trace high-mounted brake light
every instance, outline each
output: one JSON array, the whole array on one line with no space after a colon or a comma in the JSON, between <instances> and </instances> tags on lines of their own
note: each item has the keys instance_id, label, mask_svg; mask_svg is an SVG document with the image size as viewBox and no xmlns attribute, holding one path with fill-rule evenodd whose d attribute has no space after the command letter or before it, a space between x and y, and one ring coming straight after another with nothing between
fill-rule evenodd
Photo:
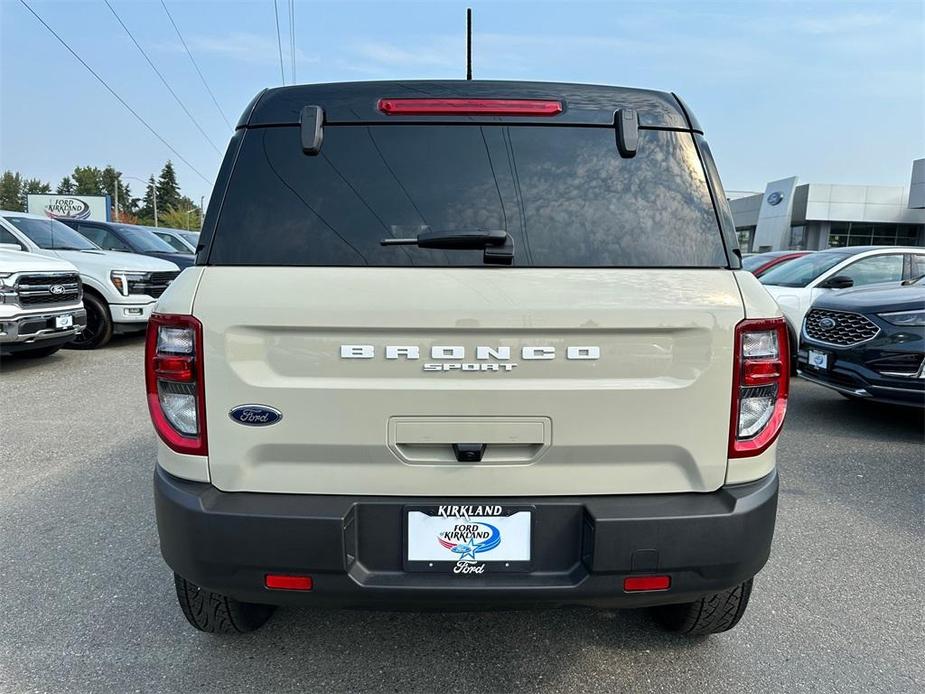
<instances>
[{"instance_id":1,"label":"high-mounted brake light","mask_svg":"<svg viewBox=\"0 0 925 694\"><path fill-rule=\"evenodd\" d=\"M563 112L562 102L555 100L520 99L480 99L458 98L382 98L378 103L379 110L388 115L499 115L522 116L553 116Z\"/></svg>"},{"instance_id":2,"label":"high-mounted brake light","mask_svg":"<svg viewBox=\"0 0 925 694\"><path fill-rule=\"evenodd\" d=\"M729 447L728 454L731 459L758 455L769 447L780 433L786 412L789 384L789 341L786 323L783 318L750 320L742 320L735 328L735 350Z\"/></svg>"},{"instance_id":3,"label":"high-mounted brake light","mask_svg":"<svg viewBox=\"0 0 925 694\"><path fill-rule=\"evenodd\" d=\"M157 434L173 450L183 454L207 455L207 446L203 368L202 325L193 316L160 314L154 313L149 320L146 341L146 389L150 414Z\"/></svg>"}]
</instances>

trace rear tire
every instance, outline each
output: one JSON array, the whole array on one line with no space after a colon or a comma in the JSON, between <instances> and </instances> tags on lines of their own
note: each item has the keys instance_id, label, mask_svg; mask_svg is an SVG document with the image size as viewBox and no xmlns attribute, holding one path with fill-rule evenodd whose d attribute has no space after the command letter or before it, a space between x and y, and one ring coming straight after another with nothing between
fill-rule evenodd
<instances>
[{"instance_id":1,"label":"rear tire","mask_svg":"<svg viewBox=\"0 0 925 694\"><path fill-rule=\"evenodd\" d=\"M656 618L666 630L693 636L698 636L724 632L732 628L739 622L748 604L754 579L750 579L731 589L710 595L690 603L661 606L654 609Z\"/></svg>"},{"instance_id":2,"label":"rear tire","mask_svg":"<svg viewBox=\"0 0 925 694\"><path fill-rule=\"evenodd\" d=\"M111 340L113 333L113 324L108 304L102 301L92 294L85 293L83 300L84 306L87 312L87 323L83 331L71 342L67 346L71 348L85 350L94 349L104 346Z\"/></svg>"},{"instance_id":3,"label":"rear tire","mask_svg":"<svg viewBox=\"0 0 925 694\"><path fill-rule=\"evenodd\" d=\"M214 634L236 634L250 632L262 626L269 618L275 610L275 606L240 602L228 596L201 588L178 575L174 574L176 592L179 603L185 617L190 624L199 631Z\"/></svg>"}]
</instances>

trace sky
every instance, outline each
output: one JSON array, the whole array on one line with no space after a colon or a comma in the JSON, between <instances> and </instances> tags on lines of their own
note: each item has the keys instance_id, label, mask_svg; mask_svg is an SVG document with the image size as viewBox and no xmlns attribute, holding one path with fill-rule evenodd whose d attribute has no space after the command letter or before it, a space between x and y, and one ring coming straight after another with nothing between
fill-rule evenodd
<instances>
[{"instance_id":1,"label":"sky","mask_svg":"<svg viewBox=\"0 0 925 694\"><path fill-rule=\"evenodd\" d=\"M475 78L583 82L658 89L680 93L703 125L727 190L763 190L767 182L796 174L802 182L908 186L912 160L925 156L925 8L923 1L628 2L314 2L294 0L295 49L291 50L289 1L277 0L281 39L278 43L273 0L243 2L164 0L218 105L200 79L159 0L108 0L193 118L173 98L103 0L25 0L189 165L129 113L17 0L0 0L0 169L12 169L56 184L77 165L113 165L127 176L145 179L173 159L183 191L195 200L209 194L233 125L252 97L264 88L282 83L465 77L465 7L474 7L473 60ZM130 177L134 195L142 195L144 184Z\"/></svg>"}]
</instances>

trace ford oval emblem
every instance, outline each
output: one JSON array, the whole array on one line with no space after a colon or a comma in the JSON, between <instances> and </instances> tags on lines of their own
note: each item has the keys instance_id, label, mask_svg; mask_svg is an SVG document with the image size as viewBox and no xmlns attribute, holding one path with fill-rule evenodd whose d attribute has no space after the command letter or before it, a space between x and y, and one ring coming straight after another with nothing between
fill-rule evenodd
<instances>
[{"instance_id":1,"label":"ford oval emblem","mask_svg":"<svg viewBox=\"0 0 925 694\"><path fill-rule=\"evenodd\" d=\"M769 205L774 206L778 205L783 201L784 197L783 193L776 191L771 193L767 197L767 201Z\"/></svg>"},{"instance_id":2,"label":"ford oval emblem","mask_svg":"<svg viewBox=\"0 0 925 694\"><path fill-rule=\"evenodd\" d=\"M241 424L249 426L269 426L279 422L282 418L282 413L274 408L263 405L255 404L238 405L229 412L229 416L235 421Z\"/></svg>"},{"instance_id":3,"label":"ford oval emblem","mask_svg":"<svg viewBox=\"0 0 925 694\"><path fill-rule=\"evenodd\" d=\"M838 323L833 318L829 317L824 317L820 319L818 324L820 329L827 331L834 329Z\"/></svg>"},{"instance_id":4,"label":"ford oval emblem","mask_svg":"<svg viewBox=\"0 0 925 694\"><path fill-rule=\"evenodd\" d=\"M53 295L61 295L65 293L67 289L63 285L59 284L49 286L49 292Z\"/></svg>"}]
</instances>

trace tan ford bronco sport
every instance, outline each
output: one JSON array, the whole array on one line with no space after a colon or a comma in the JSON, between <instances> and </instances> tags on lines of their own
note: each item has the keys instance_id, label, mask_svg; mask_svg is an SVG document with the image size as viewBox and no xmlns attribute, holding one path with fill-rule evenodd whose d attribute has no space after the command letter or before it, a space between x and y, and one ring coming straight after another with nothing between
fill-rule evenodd
<instances>
[{"instance_id":1,"label":"tan ford bronco sport","mask_svg":"<svg viewBox=\"0 0 925 694\"><path fill-rule=\"evenodd\" d=\"M159 439L154 486L162 556L173 570L180 607L193 627L209 632L244 632L262 625L277 604L490 610L495 606L585 604L604 608L651 607L665 627L697 635L734 627L746 608L754 577L769 557L779 491L774 452L786 409L789 367L787 329L772 298L741 265L728 204L700 126L681 100L671 93L590 85L471 81L423 81L307 85L270 89L255 97L237 126L216 182L195 266L182 273L161 298L149 327L146 353L148 403Z\"/></svg>"}]
</instances>

